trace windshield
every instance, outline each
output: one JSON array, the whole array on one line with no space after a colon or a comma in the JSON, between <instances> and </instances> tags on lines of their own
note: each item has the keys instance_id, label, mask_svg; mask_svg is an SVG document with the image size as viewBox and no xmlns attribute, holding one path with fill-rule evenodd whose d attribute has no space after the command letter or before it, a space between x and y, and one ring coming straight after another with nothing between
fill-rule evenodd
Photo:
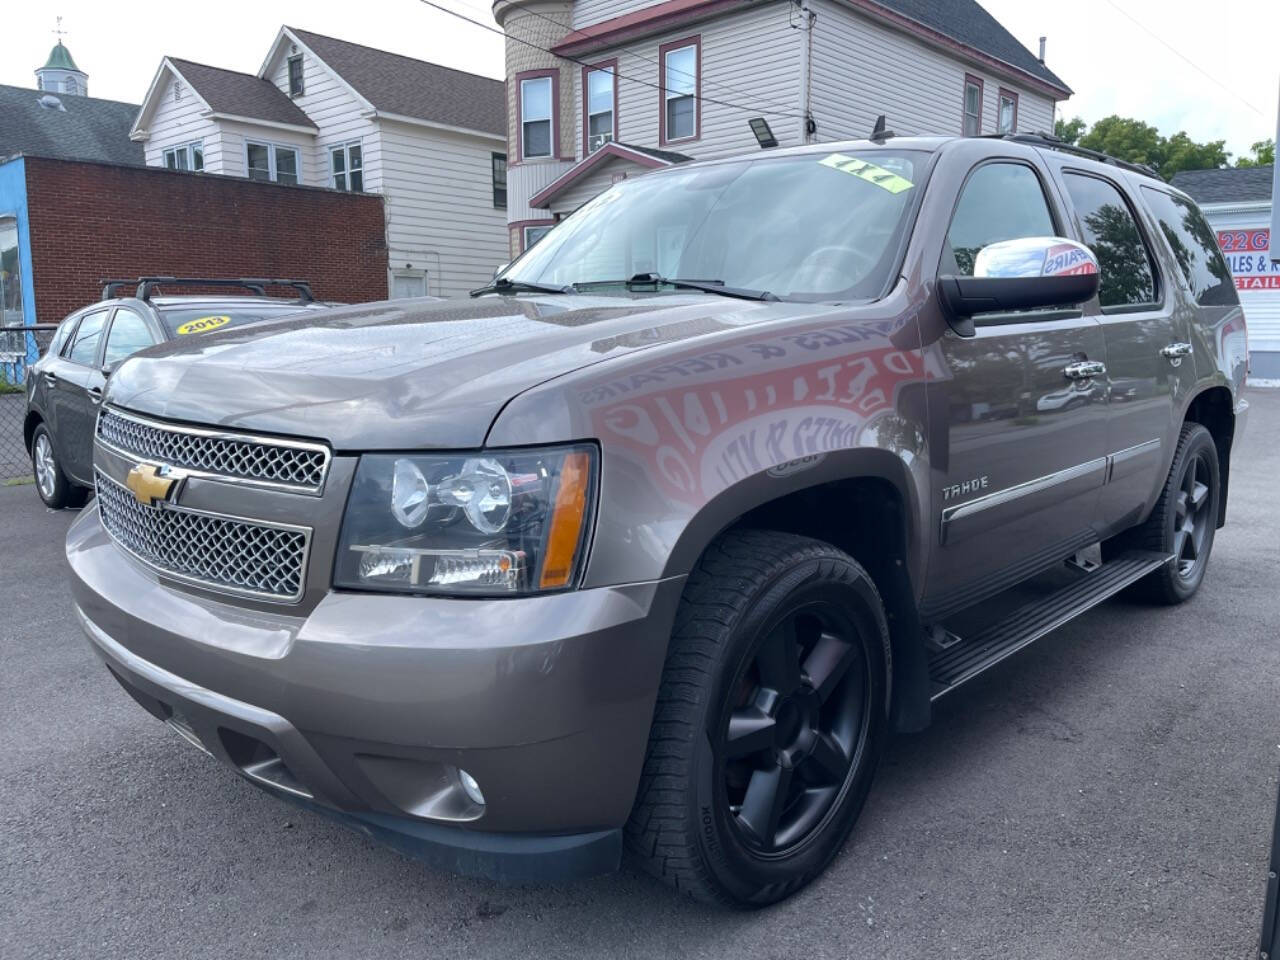
<instances>
[{"instance_id":1,"label":"windshield","mask_svg":"<svg viewBox=\"0 0 1280 960\"><path fill-rule=\"evenodd\" d=\"M602 283L591 292L608 292L611 283L621 292L627 279L648 273L671 279L713 281L727 286L769 292L784 299L819 300L875 297L885 288L927 156L921 152L869 150L746 160L668 172L621 182L583 206L544 237L503 274L503 279L519 282L578 286Z\"/></svg>"},{"instance_id":2,"label":"windshield","mask_svg":"<svg viewBox=\"0 0 1280 960\"><path fill-rule=\"evenodd\" d=\"M277 305L257 303L250 306L241 307L232 305L204 306L196 308L162 308L159 312L169 337L178 337L234 327L263 320L282 317L303 311L307 308L297 303L286 302Z\"/></svg>"}]
</instances>

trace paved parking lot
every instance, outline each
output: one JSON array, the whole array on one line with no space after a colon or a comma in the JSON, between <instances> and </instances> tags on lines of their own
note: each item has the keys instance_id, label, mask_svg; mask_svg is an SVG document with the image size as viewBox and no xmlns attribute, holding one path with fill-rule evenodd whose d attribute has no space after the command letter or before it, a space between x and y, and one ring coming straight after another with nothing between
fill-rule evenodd
<instances>
[{"instance_id":1,"label":"paved parking lot","mask_svg":"<svg viewBox=\"0 0 1280 960\"><path fill-rule=\"evenodd\" d=\"M1198 598L1179 609L1151 609L1118 599L1061 630L942 704L932 730L896 740L855 835L827 875L799 897L761 914L728 914L685 902L633 872L555 889L512 889L436 874L325 821L286 807L210 762L132 704L91 654L73 621L60 550L71 515L47 512L29 485L0 491L0 957L31 957L342 957L772 957L1245 958L1256 946L1280 743L1280 581L1280 392L1252 393L1253 418L1233 479L1231 522L1219 533L1210 574Z\"/></svg>"}]
</instances>

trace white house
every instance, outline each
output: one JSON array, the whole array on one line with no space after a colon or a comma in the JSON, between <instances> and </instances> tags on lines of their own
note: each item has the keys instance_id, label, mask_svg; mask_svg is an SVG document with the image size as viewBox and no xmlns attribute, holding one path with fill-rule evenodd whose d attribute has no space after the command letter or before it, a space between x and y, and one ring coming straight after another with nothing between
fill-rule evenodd
<instances>
[{"instance_id":1,"label":"white house","mask_svg":"<svg viewBox=\"0 0 1280 960\"><path fill-rule=\"evenodd\" d=\"M1248 328L1251 382L1265 381L1272 385L1280 385L1280 262L1272 261L1270 250L1274 241L1271 232L1274 172L1273 165L1248 168L1230 168L1178 172L1170 182L1196 200L1213 230L1233 276Z\"/></svg>"},{"instance_id":2,"label":"white house","mask_svg":"<svg viewBox=\"0 0 1280 960\"><path fill-rule=\"evenodd\" d=\"M622 177L690 158L711 158L757 149L762 145L749 122L763 120L779 146L867 137L880 114L897 134L977 134L1053 131L1055 103L1071 95L1068 87L973 0L661 0L495 0L494 16L505 31L508 110L508 224L512 254L517 254L578 205Z\"/></svg>"},{"instance_id":3,"label":"white house","mask_svg":"<svg viewBox=\"0 0 1280 960\"><path fill-rule=\"evenodd\" d=\"M129 136L144 144L147 165L275 181L284 184L381 193L386 199L389 264L388 289L391 296L458 296L490 279L495 267L507 259L506 206L505 94L503 82L285 26L281 28L256 76L166 56L158 69ZM295 239L306 225L289 225Z\"/></svg>"}]
</instances>

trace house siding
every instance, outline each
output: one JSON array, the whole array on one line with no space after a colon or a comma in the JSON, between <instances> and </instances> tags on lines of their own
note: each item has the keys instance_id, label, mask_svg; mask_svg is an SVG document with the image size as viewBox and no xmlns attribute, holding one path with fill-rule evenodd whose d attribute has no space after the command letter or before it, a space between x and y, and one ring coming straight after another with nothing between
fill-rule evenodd
<instances>
[{"instance_id":1,"label":"house siding","mask_svg":"<svg viewBox=\"0 0 1280 960\"><path fill-rule=\"evenodd\" d=\"M144 145L145 163L149 166L164 166L164 151L169 148L198 141L202 141L204 172L225 173L221 134L218 124L203 115L209 110L190 86L184 82L181 99L174 101L174 85L177 79L168 72L159 94L159 102L148 126L148 136Z\"/></svg>"},{"instance_id":2,"label":"house siding","mask_svg":"<svg viewBox=\"0 0 1280 960\"><path fill-rule=\"evenodd\" d=\"M811 0L818 15L813 34L812 109L818 128L815 140L822 141L867 137L878 115L886 115L886 125L900 135L961 135L963 120L962 100L966 73L983 81L982 133L996 132L999 91L1002 87L1018 94L1017 128L1020 132L1053 131L1054 101L1011 80L953 56L829 0Z\"/></svg>"},{"instance_id":3,"label":"house siding","mask_svg":"<svg viewBox=\"0 0 1280 960\"><path fill-rule=\"evenodd\" d=\"M668 33L593 53L590 62L618 59L618 114L616 119L620 142L653 147L659 145L660 91L661 79L659 49L663 44L696 36L701 37L701 136L694 140L670 141L664 148L703 160L759 149L747 121L752 117L765 116L781 146L797 145L802 142L800 87L802 46L802 32L789 27L790 5L770 3L697 25L680 27ZM582 158L582 73L578 69L573 80L575 156Z\"/></svg>"},{"instance_id":4,"label":"house siding","mask_svg":"<svg viewBox=\"0 0 1280 960\"><path fill-rule=\"evenodd\" d=\"M334 73L307 48L299 44L298 48L303 56L303 94L293 100L319 130L310 149L306 183L328 187L331 183L329 152L331 147L357 140L361 141L365 191L378 192L382 185L382 157L376 122L363 114L369 109ZM287 59L291 55L288 46L284 44L267 68L266 77L281 91L288 95Z\"/></svg>"},{"instance_id":5,"label":"house siding","mask_svg":"<svg viewBox=\"0 0 1280 960\"><path fill-rule=\"evenodd\" d=\"M493 207L491 153L505 151L502 142L481 137L437 131L391 121L381 121L382 191L387 199L387 229L390 269L426 270L429 294L448 297L461 296L491 279L494 269L509 259L506 234L507 210Z\"/></svg>"},{"instance_id":6,"label":"house siding","mask_svg":"<svg viewBox=\"0 0 1280 960\"><path fill-rule=\"evenodd\" d=\"M610 19L637 11L656 4L659 0L651 2L636 2L636 0L578 0L573 9L573 25L576 30Z\"/></svg>"}]
</instances>

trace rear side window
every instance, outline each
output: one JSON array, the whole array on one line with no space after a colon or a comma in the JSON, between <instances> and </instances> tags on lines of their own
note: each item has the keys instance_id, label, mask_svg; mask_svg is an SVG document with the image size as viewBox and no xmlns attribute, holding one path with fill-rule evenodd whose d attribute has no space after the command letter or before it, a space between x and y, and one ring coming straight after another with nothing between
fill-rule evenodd
<instances>
[{"instance_id":1,"label":"rear side window","mask_svg":"<svg viewBox=\"0 0 1280 960\"><path fill-rule=\"evenodd\" d=\"M941 273L972 277L976 255L983 247L996 242L1027 237L1051 237L1057 233L1039 177L1029 166L1015 163L989 163L975 170L964 186L952 220Z\"/></svg>"},{"instance_id":2,"label":"rear side window","mask_svg":"<svg viewBox=\"0 0 1280 960\"><path fill-rule=\"evenodd\" d=\"M1197 302L1204 306L1228 306L1239 303L1233 280L1213 232L1198 209L1188 201L1156 189L1143 186L1142 191Z\"/></svg>"},{"instance_id":3,"label":"rear side window","mask_svg":"<svg viewBox=\"0 0 1280 960\"><path fill-rule=\"evenodd\" d=\"M149 328L143 318L130 310L118 309L112 322L107 338L103 362L104 367L113 367L134 353L150 345L154 342Z\"/></svg>"},{"instance_id":4,"label":"rear side window","mask_svg":"<svg viewBox=\"0 0 1280 960\"><path fill-rule=\"evenodd\" d=\"M92 366L96 357L98 346L107 312L103 310L86 315L81 321L66 356L70 361Z\"/></svg>"},{"instance_id":5,"label":"rear side window","mask_svg":"<svg viewBox=\"0 0 1280 960\"><path fill-rule=\"evenodd\" d=\"M1064 181L1079 218L1084 241L1095 253L1101 270L1099 299L1102 309L1154 303L1155 298L1154 272L1149 254L1130 207L1116 186L1101 178L1081 174L1065 173Z\"/></svg>"}]
</instances>

